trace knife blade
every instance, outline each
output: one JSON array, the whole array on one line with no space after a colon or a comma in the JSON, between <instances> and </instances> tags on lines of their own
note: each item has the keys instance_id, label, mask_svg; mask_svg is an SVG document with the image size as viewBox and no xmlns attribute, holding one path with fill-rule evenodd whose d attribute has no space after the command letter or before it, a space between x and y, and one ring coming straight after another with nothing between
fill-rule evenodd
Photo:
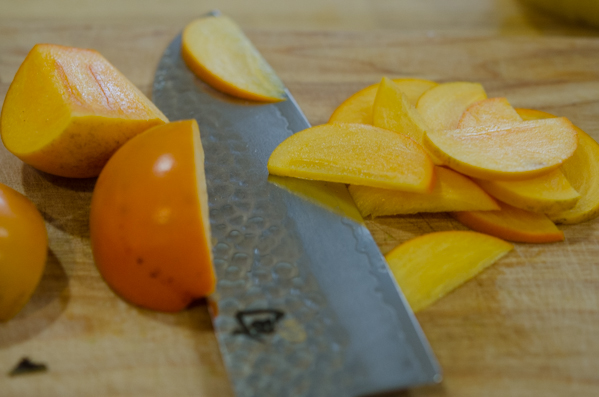
<instances>
[{"instance_id":1,"label":"knife blade","mask_svg":"<svg viewBox=\"0 0 599 397\"><path fill-rule=\"evenodd\" d=\"M194 76L180 56L181 34L169 45L159 63L153 86L153 101L171 121L193 118L197 120L204 149L213 245L214 264L218 279L216 291L209 299L214 328L230 381L237 396L359 396L398 390L417 385L440 382L441 370L414 316L391 274L379 249L361 219L344 185L269 177L266 164L273 149L288 136L311 126L288 90L284 102L266 104L237 99L216 91Z\"/></svg>"}]
</instances>

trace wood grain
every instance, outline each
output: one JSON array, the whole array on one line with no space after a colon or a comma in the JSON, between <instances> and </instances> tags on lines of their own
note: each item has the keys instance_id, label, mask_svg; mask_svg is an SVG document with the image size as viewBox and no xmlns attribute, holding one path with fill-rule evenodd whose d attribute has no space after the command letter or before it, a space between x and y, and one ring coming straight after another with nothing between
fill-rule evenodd
<instances>
[{"instance_id":1,"label":"wood grain","mask_svg":"<svg viewBox=\"0 0 599 397\"><path fill-rule=\"evenodd\" d=\"M88 217L94 179L74 180L46 175L23 164L0 145L0 181L26 194L38 207L46 220L50 244L49 259L41 284L26 309L13 320L0 325L0 396L146 396L227 396L231 394L206 309L202 303L180 314L162 314L141 310L122 301L111 292L94 267L89 242ZM546 245L520 244L504 259L417 316L446 374L439 386L417 388L397 395L404 396L599 396L599 270L599 220L582 224L564 227L566 242ZM440 81L465 80L481 82L491 96L506 96L514 106L535 108L566 116L599 141L599 38L507 37L465 34L434 35L378 31L366 32L306 31L251 29L247 33L289 87L312 124L323 123L345 97L385 75L389 77L414 76ZM177 24L68 23L52 20L30 22L3 21L0 27L0 99L4 95L21 61L36 41L96 48L149 95L156 64L168 42L182 27ZM465 228L442 213L368 220L368 226L383 253L409 238L429 232ZM48 364L48 373L16 377L6 375L23 356Z\"/></svg>"}]
</instances>

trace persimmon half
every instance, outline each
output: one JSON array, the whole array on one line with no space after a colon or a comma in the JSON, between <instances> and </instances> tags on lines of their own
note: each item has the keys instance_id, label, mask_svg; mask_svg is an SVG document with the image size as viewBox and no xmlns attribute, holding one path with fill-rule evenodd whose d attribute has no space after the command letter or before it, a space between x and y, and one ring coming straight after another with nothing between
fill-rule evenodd
<instances>
[{"instance_id":1,"label":"persimmon half","mask_svg":"<svg viewBox=\"0 0 599 397\"><path fill-rule=\"evenodd\" d=\"M116 293L128 301L145 308L170 312L182 310L194 300L208 295L214 291L215 277L212 262L208 213L208 201L204 168L204 156L197 124L194 119L156 126L129 141L113 155L99 176L92 198L90 219L91 241L95 262L103 278Z\"/></svg>"}]
</instances>

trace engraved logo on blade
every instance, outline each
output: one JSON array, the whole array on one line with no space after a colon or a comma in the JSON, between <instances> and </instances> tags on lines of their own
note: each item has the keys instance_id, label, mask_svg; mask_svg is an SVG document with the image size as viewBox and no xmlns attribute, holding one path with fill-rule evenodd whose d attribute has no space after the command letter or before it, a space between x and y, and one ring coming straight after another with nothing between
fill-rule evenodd
<instances>
[{"instance_id":1,"label":"engraved logo on blade","mask_svg":"<svg viewBox=\"0 0 599 397\"><path fill-rule=\"evenodd\" d=\"M253 310L244 310L236 313L236 318L240 328L234 330L233 334L244 334L252 338L262 342L261 336L265 334L271 334L275 332L276 325L284 316L284 312L274 309L257 309Z\"/></svg>"}]
</instances>

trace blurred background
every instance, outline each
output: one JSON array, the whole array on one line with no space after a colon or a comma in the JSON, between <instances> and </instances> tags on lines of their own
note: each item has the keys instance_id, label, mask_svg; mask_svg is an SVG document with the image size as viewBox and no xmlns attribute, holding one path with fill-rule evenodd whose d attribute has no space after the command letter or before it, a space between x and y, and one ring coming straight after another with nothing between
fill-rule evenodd
<instances>
[{"instance_id":1,"label":"blurred background","mask_svg":"<svg viewBox=\"0 0 599 397\"><path fill-rule=\"evenodd\" d=\"M599 36L599 30L590 29L589 24L599 25L599 0L304 0L300 1L248 0L102 0L0 0L0 27L5 29L15 23L42 21L81 23L171 24L182 26L191 19L209 10L217 8L237 20L244 28L364 30L380 29L415 32L431 31L449 33L465 32L508 35L580 35ZM11 34L3 30L2 35Z\"/></svg>"}]
</instances>

